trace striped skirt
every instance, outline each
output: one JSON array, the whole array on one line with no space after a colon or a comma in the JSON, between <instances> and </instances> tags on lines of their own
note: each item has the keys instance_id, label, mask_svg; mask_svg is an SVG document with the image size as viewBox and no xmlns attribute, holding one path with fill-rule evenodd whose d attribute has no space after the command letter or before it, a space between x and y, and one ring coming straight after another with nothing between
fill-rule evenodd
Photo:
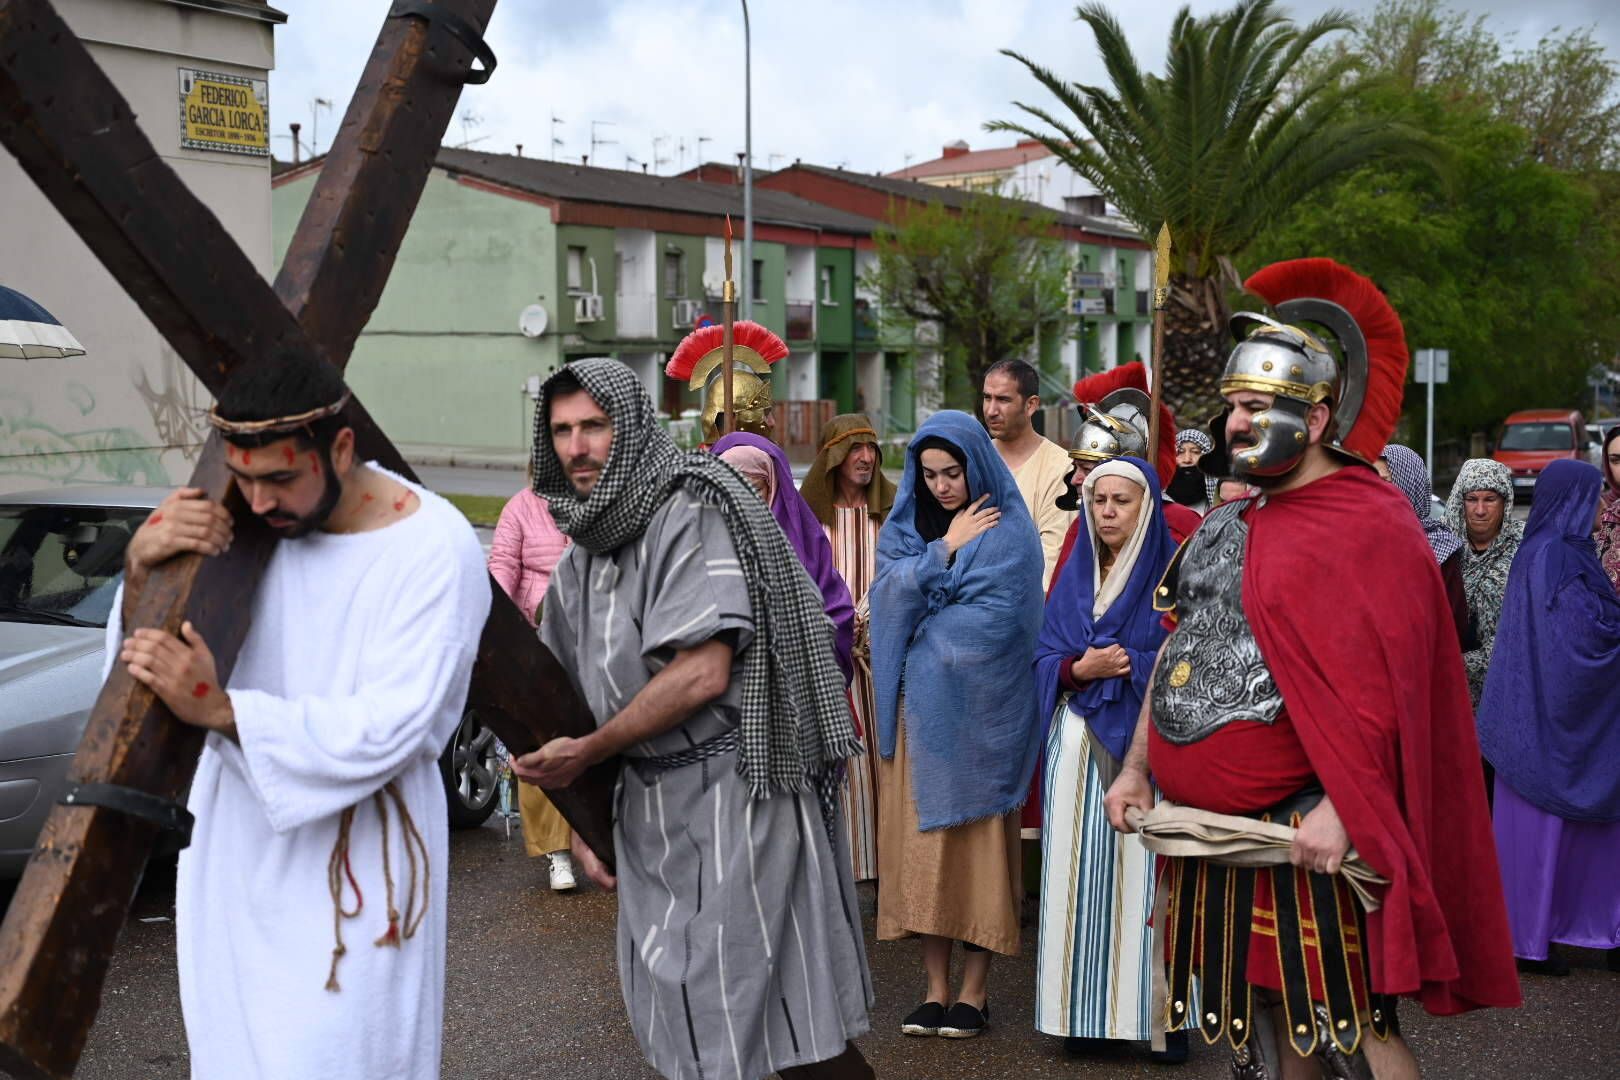
<instances>
[{"instance_id":1,"label":"striped skirt","mask_svg":"<svg viewBox=\"0 0 1620 1080\"><path fill-rule=\"evenodd\" d=\"M847 760L847 781L843 788L843 815L855 881L875 880L878 876L877 783L877 740L873 725L876 713L871 676L865 664L857 662L849 698L862 734L864 753Z\"/></svg>"},{"instance_id":2,"label":"striped skirt","mask_svg":"<svg viewBox=\"0 0 1620 1080\"><path fill-rule=\"evenodd\" d=\"M1155 860L1135 836L1116 833L1108 823L1103 800L1117 766L1089 732L1083 719L1068 709L1065 695L1052 719L1045 756L1042 884L1040 898L1037 974L1036 1029L1054 1036L1146 1041L1152 1035L1151 1011L1153 956L1150 922L1153 907Z\"/></svg>"}]
</instances>

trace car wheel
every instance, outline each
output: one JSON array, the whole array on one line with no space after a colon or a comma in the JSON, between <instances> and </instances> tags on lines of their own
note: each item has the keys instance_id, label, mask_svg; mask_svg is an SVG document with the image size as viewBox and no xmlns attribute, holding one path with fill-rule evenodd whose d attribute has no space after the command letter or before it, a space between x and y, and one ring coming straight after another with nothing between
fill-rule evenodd
<instances>
[{"instance_id":1,"label":"car wheel","mask_svg":"<svg viewBox=\"0 0 1620 1080\"><path fill-rule=\"evenodd\" d=\"M498 803L499 789L497 742L494 732L482 723L475 712L469 709L439 761L446 791L449 823L452 828L462 829L480 826L492 815Z\"/></svg>"}]
</instances>

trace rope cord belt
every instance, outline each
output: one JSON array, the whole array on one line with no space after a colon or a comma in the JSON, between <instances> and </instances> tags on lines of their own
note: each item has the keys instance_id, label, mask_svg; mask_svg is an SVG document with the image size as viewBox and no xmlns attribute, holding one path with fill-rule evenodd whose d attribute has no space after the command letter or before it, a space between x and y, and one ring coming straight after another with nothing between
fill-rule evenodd
<instances>
[{"instance_id":1,"label":"rope cord belt","mask_svg":"<svg viewBox=\"0 0 1620 1080\"><path fill-rule=\"evenodd\" d=\"M372 943L377 947L401 947L403 941L414 937L426 915L430 892L428 848L403 799L396 781L391 781L371 797L380 817L382 858L386 895L387 929ZM338 963L347 951L342 932L343 920L357 917L364 908L363 894L350 864L350 838L357 805L343 810L328 867L328 883L334 911L334 945L326 991L337 992L341 989L337 976ZM391 865L388 804L391 800L400 821L408 867L407 899L403 916L396 906L396 886ZM345 887L355 895L352 910L344 905Z\"/></svg>"}]
</instances>

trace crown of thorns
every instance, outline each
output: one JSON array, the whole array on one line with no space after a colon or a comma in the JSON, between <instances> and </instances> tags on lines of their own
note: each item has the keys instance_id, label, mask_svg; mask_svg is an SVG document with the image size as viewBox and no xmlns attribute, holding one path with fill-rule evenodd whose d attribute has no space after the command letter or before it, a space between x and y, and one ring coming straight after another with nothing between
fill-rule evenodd
<instances>
[{"instance_id":1,"label":"crown of thorns","mask_svg":"<svg viewBox=\"0 0 1620 1080\"><path fill-rule=\"evenodd\" d=\"M335 415L343 410L352 396L351 392L346 391L336 402L301 413L284 417L250 421L233 421L222 418L218 413L218 405L211 407L207 417L211 426L225 434L254 435L263 433L295 430L316 421Z\"/></svg>"}]
</instances>

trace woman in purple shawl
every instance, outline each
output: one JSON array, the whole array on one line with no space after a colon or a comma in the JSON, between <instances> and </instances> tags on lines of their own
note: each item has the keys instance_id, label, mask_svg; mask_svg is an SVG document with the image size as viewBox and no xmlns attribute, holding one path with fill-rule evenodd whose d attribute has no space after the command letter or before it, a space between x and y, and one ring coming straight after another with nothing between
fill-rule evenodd
<instances>
[{"instance_id":1,"label":"woman in purple shawl","mask_svg":"<svg viewBox=\"0 0 1620 1080\"><path fill-rule=\"evenodd\" d=\"M834 566L832 549L813 510L797 492L789 462L780 447L769 440L745 431L722 436L710 451L739 470L758 490L824 598L826 613L835 625L835 656L847 684L853 673L854 606L847 586Z\"/></svg>"},{"instance_id":2,"label":"woman in purple shawl","mask_svg":"<svg viewBox=\"0 0 1620 1080\"><path fill-rule=\"evenodd\" d=\"M1551 947L1552 942L1605 950L1620 947L1620 734L1620 602L1598 560L1592 534L1602 480L1598 470L1583 462L1563 460L1549 464L1537 483L1532 511L1510 575L1494 650L1478 712L1481 749L1497 770L1494 821L1515 949L1527 970L1563 975L1569 970Z\"/></svg>"},{"instance_id":3,"label":"woman in purple shawl","mask_svg":"<svg viewBox=\"0 0 1620 1080\"><path fill-rule=\"evenodd\" d=\"M1155 861L1136 836L1112 831L1103 808L1103 795L1119 771L1149 687L1149 677L1167 632L1152 600L1177 547L1165 522L1157 473L1145 461L1126 455L1093 468L1081 488L1078 539L1049 595L1034 660L1042 721L1049 721L1043 780L1042 874L1035 1021L1037 1031L1062 1037L1070 1053L1086 1052L1106 1041L1150 1040L1158 1016L1152 1007L1153 959L1147 914L1153 907ZM1186 1059L1186 1033L1177 1032L1166 1042L1165 1060Z\"/></svg>"}]
</instances>

